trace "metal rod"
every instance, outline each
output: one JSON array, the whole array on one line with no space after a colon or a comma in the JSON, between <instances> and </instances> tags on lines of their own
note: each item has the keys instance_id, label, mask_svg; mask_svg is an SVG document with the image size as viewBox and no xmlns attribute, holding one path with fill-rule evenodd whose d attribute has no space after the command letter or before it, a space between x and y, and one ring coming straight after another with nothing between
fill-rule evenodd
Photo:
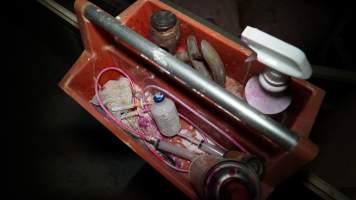
<instances>
[{"instance_id":1,"label":"metal rod","mask_svg":"<svg viewBox=\"0 0 356 200\"><path fill-rule=\"evenodd\" d=\"M76 15L64 7L53 0L36 0L44 6L46 7L54 13L59 16L70 24L77 28L78 28L78 24L77 20Z\"/></svg>"},{"instance_id":2,"label":"metal rod","mask_svg":"<svg viewBox=\"0 0 356 200\"><path fill-rule=\"evenodd\" d=\"M207 79L189 66L176 58L156 45L141 36L127 27L121 24L120 21L93 4L89 2L85 5L84 12L85 17L92 22L120 39L140 52L143 57L152 61L160 65L161 69L167 73L172 77L177 77L193 90L208 97L218 105L222 107L226 111L239 119L246 124L255 129L278 144L285 149L290 150L298 144L299 137L290 131L285 127L271 118L261 113L243 101L227 91L213 81Z\"/></svg>"},{"instance_id":3,"label":"metal rod","mask_svg":"<svg viewBox=\"0 0 356 200\"><path fill-rule=\"evenodd\" d=\"M325 200L350 200L352 199L342 193L333 186L328 183L316 175L312 173L308 172L302 180L304 186L316 194L320 197Z\"/></svg>"}]
</instances>

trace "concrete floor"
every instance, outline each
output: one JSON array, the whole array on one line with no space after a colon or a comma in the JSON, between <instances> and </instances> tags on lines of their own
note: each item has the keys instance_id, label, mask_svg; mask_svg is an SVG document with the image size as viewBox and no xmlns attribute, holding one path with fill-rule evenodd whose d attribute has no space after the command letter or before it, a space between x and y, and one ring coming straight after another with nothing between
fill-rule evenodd
<instances>
[{"instance_id":1,"label":"concrete floor","mask_svg":"<svg viewBox=\"0 0 356 200\"><path fill-rule=\"evenodd\" d=\"M158 196L165 197L169 195L170 199L185 199L185 196L115 137L61 90L57 85L60 80L69 69L80 54L82 50L80 38L77 30L68 26L62 21L38 4L29 4L18 8L23 15L9 21L9 29L16 39L11 49L12 53L18 55L17 59L12 59L12 65L5 70L17 77L8 81L12 85L4 90L11 98L6 98L7 105L18 106L14 112L10 112L5 123L11 126L13 131L7 131L8 145L8 190L12 197L47 199L154 199ZM346 193L351 197L355 196L356 165L353 153L356 152L355 133L352 125L356 118L356 93L355 86L340 84L333 84L320 80L310 81L326 89L327 93L325 104L321 110L317 121L310 137L320 146L320 154L315 161L308 166L309 169ZM270 199L298 199L302 198L317 199L314 195L302 188L292 177L272 195ZM14 93L17 88L22 94ZM5 111L11 111L9 106ZM14 115L21 116L20 120ZM296 194L291 198L290 193Z\"/></svg>"}]
</instances>

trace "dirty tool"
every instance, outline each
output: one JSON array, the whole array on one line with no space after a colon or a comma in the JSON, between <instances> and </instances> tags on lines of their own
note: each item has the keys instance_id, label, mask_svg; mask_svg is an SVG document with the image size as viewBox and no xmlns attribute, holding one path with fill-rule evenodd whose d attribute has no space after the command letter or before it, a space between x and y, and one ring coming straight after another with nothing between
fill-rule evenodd
<instances>
[{"instance_id":1,"label":"dirty tool","mask_svg":"<svg viewBox=\"0 0 356 200\"><path fill-rule=\"evenodd\" d=\"M224 87L225 81L225 70L224 65L219 55L210 43L205 40L202 40L200 46L200 50L198 44L196 37L193 35L189 35L187 39L187 54L185 51L181 51L176 54L177 58L185 62L190 61L193 67L203 75L208 78L213 80L220 85Z\"/></svg>"},{"instance_id":2,"label":"dirty tool","mask_svg":"<svg viewBox=\"0 0 356 200\"><path fill-rule=\"evenodd\" d=\"M196 157L192 161L189 171L189 177L192 184L200 197L200 198L210 200L218 200L223 199L227 200L238 199L247 199L256 200L260 199L260 181L257 174L251 168L241 161L234 159L229 159L207 155L204 155Z\"/></svg>"},{"instance_id":3,"label":"dirty tool","mask_svg":"<svg viewBox=\"0 0 356 200\"><path fill-rule=\"evenodd\" d=\"M212 79L212 78L209 72L204 63L198 47L196 38L192 35L189 35L187 39L187 43L188 55L191 63L194 68L207 78Z\"/></svg>"},{"instance_id":4,"label":"dirty tool","mask_svg":"<svg viewBox=\"0 0 356 200\"><path fill-rule=\"evenodd\" d=\"M219 84L219 85L224 86L225 80L225 70L224 65L218 53L217 52L210 43L205 40L202 40L201 43L201 49L204 59L207 63L212 74L213 80Z\"/></svg>"}]
</instances>

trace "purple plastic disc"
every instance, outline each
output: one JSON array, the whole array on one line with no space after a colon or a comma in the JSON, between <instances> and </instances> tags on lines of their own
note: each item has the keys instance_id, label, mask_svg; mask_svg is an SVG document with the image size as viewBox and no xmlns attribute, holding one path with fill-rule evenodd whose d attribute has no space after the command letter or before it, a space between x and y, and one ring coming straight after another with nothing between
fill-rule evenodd
<instances>
[{"instance_id":1,"label":"purple plastic disc","mask_svg":"<svg viewBox=\"0 0 356 200\"><path fill-rule=\"evenodd\" d=\"M265 114L272 115L277 114L285 110L290 104L292 99L290 94L287 91L279 93L272 93L268 92L262 88L258 81L258 76L252 76L248 81L245 87L245 97L248 103L248 104Z\"/></svg>"}]
</instances>

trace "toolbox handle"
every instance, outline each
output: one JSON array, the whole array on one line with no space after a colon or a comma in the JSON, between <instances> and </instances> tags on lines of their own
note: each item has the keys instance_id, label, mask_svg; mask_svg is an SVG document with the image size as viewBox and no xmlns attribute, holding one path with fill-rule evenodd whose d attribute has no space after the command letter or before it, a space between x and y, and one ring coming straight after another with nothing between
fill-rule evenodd
<instances>
[{"instance_id":1,"label":"toolbox handle","mask_svg":"<svg viewBox=\"0 0 356 200\"><path fill-rule=\"evenodd\" d=\"M258 131L273 141L286 150L291 150L298 145L299 139L300 139L298 135L292 132L286 127L278 122L260 112L232 94L228 92L218 84L206 78L188 65L181 61L129 28L121 23L120 21L90 2L86 2L81 9L88 20L97 25L126 43L141 53L143 57L159 65L162 70L172 77L178 78L194 91L206 96L220 107L226 112L241 120L242 122Z\"/></svg>"}]
</instances>

